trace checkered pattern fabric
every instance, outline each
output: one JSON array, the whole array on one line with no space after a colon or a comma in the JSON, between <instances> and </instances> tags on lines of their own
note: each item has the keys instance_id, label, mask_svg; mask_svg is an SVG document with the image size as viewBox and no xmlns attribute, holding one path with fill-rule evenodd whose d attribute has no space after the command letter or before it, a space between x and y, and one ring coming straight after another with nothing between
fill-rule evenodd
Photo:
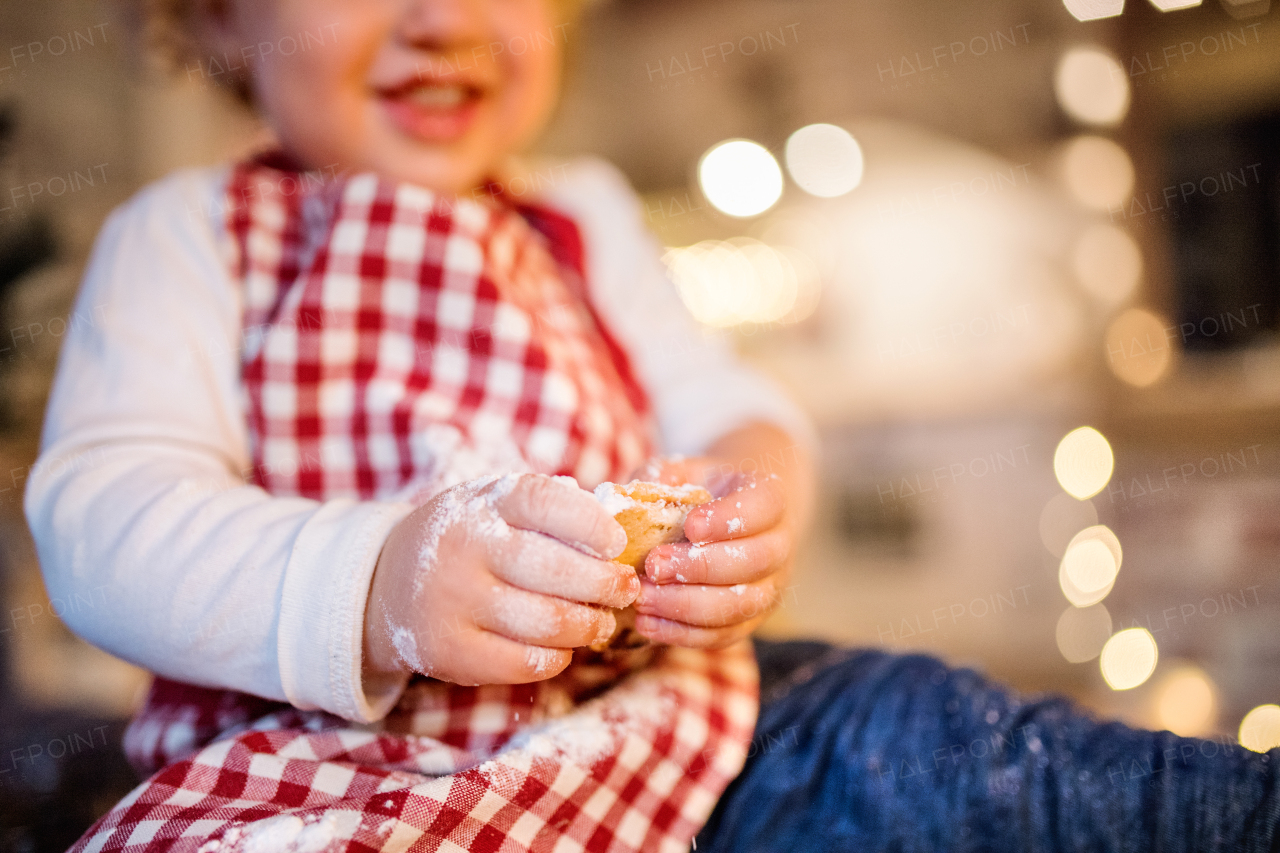
<instances>
[{"instance_id":1,"label":"checkered pattern fabric","mask_svg":"<svg viewBox=\"0 0 1280 853\"><path fill-rule=\"evenodd\" d=\"M568 691L555 681L526 685L462 688L424 680L411 686L399 708L377 727L358 727L325 713L281 709L218 739L188 758L170 765L134 791L83 837L72 853L155 851L206 853L240 851L684 851L743 762L756 715L757 670L748 644L716 652L665 648L648 665L597 696L572 706ZM489 739L494 749L463 748L445 739L474 744Z\"/></svg>"},{"instance_id":2,"label":"checkered pattern fabric","mask_svg":"<svg viewBox=\"0 0 1280 853\"><path fill-rule=\"evenodd\" d=\"M245 285L243 379L258 482L275 494L311 497L399 498L432 492L487 471L521 469L572 475L586 488L633 470L649 452L649 434L629 370L588 308L576 269L556 263L542 236L512 207L444 199L426 190L363 174L286 194L292 174L260 166L236 171L229 223L241 249L236 262Z\"/></svg>"},{"instance_id":3,"label":"checkered pattern fabric","mask_svg":"<svg viewBox=\"0 0 1280 853\"><path fill-rule=\"evenodd\" d=\"M242 376L256 481L273 494L424 501L444 488L483 473L528 470L574 476L585 486L623 477L651 451L645 399L622 353L590 308L582 278L582 249L574 223L546 209L451 199L365 174L318 180L272 155L237 165L227 187L227 221L236 252L230 261L244 290ZM758 708L758 671L747 640L726 650L643 649L609 661L581 649L570 667L552 680L532 684L462 687L418 676L386 719L370 726L249 696L157 680L145 707L126 734L126 748L136 765L158 771L89 830L73 853L108 851L684 851L744 762Z\"/></svg>"}]
</instances>

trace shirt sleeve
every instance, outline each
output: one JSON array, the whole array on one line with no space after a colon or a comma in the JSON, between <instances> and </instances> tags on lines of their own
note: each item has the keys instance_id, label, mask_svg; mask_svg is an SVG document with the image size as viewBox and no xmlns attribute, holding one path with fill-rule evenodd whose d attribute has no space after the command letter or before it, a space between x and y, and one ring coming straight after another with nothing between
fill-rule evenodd
<instances>
[{"instance_id":1,"label":"shirt sleeve","mask_svg":"<svg viewBox=\"0 0 1280 853\"><path fill-rule=\"evenodd\" d=\"M414 507L405 503L275 497L250 482L251 464L239 378L240 302L227 268L218 221L226 171L220 169L181 172L142 191L110 216L97 239L65 336L46 414L39 456L25 486L24 507L49 592L54 599L92 592L97 606L67 609L68 626L89 642L165 677L204 686L238 690L363 722L384 716L403 690L404 678L373 684L361 679L364 610L374 566L389 530Z\"/></svg>"},{"instance_id":2,"label":"shirt sleeve","mask_svg":"<svg viewBox=\"0 0 1280 853\"><path fill-rule=\"evenodd\" d=\"M724 333L702 328L686 310L661 260L662 248L644 221L641 204L623 175L613 166L596 158L581 158L550 174L561 176L544 195L543 201L573 217L583 233L589 287L595 307L630 357L636 373L651 397L665 453L700 455L718 439L744 424L759 420L779 426L812 454L819 444L809 417L774 383L740 361Z\"/></svg>"}]
</instances>

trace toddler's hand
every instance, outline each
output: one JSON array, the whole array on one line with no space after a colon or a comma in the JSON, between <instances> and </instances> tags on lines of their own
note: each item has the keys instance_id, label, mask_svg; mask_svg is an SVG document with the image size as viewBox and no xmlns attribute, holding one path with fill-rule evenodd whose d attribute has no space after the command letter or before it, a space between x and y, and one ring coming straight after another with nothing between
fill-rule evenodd
<instances>
[{"instance_id":1,"label":"toddler's hand","mask_svg":"<svg viewBox=\"0 0 1280 853\"><path fill-rule=\"evenodd\" d=\"M689 542L658 546L647 556L637 607L636 630L654 641L690 647L720 648L749 635L778 604L789 576L794 541L791 527L786 521L786 493L776 477L737 472L721 475L715 460L700 458L674 460L642 470L641 476L670 484L689 482L705 484L717 499L691 510L684 525Z\"/></svg>"},{"instance_id":2,"label":"toddler's hand","mask_svg":"<svg viewBox=\"0 0 1280 853\"><path fill-rule=\"evenodd\" d=\"M378 559L366 612L364 646L366 672L393 673L408 669L458 684L521 683L551 678L569 664L573 649L611 636L616 620L608 609L628 606L640 591L635 570L609 561L624 550L627 535L591 495L568 479L526 474L470 481L443 492L404 518L391 532Z\"/></svg>"}]
</instances>

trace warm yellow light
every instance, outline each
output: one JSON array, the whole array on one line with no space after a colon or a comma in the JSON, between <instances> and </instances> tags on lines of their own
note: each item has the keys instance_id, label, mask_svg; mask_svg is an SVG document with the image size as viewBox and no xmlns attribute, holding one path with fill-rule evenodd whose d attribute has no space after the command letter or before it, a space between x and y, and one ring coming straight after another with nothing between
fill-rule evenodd
<instances>
[{"instance_id":1,"label":"warm yellow light","mask_svg":"<svg viewBox=\"0 0 1280 853\"><path fill-rule=\"evenodd\" d=\"M1118 567L1111 552L1104 543L1096 540L1086 540L1070 547L1062 560L1061 568L1073 587L1087 595L1092 595L1112 585L1118 573Z\"/></svg>"},{"instance_id":2,"label":"warm yellow light","mask_svg":"<svg viewBox=\"0 0 1280 853\"><path fill-rule=\"evenodd\" d=\"M1202 0L1150 0L1151 4L1160 11L1165 12L1194 7L1201 5Z\"/></svg>"},{"instance_id":3,"label":"warm yellow light","mask_svg":"<svg viewBox=\"0 0 1280 853\"><path fill-rule=\"evenodd\" d=\"M1054 469L1057 480L1064 490L1076 498L1082 500L1093 496L1105 487L1114 469L1114 457L1109 443L1095 428L1084 426L1071 431L1059 442L1054 455Z\"/></svg>"},{"instance_id":4,"label":"warm yellow light","mask_svg":"<svg viewBox=\"0 0 1280 853\"><path fill-rule=\"evenodd\" d=\"M1097 224L1087 229L1077 240L1072 253L1072 267L1078 281L1087 292L1107 304L1116 305L1126 300L1136 289L1143 271L1142 255L1137 243L1129 233L1115 225Z\"/></svg>"},{"instance_id":5,"label":"warm yellow light","mask_svg":"<svg viewBox=\"0 0 1280 853\"><path fill-rule=\"evenodd\" d=\"M1166 331L1169 326L1164 320L1146 309L1132 308L1123 312L1111 322L1104 337L1108 363L1113 374L1122 381L1137 387L1150 386L1167 374L1172 364L1174 351Z\"/></svg>"},{"instance_id":6,"label":"warm yellow light","mask_svg":"<svg viewBox=\"0 0 1280 853\"><path fill-rule=\"evenodd\" d=\"M1089 209L1105 212L1122 206L1132 193L1135 177L1133 164L1127 152L1113 141L1098 136L1080 135L1068 142L1063 153L1062 176L1067 190L1074 199Z\"/></svg>"},{"instance_id":7,"label":"warm yellow light","mask_svg":"<svg viewBox=\"0 0 1280 853\"><path fill-rule=\"evenodd\" d=\"M864 165L863 154L856 140L845 129L829 124L812 124L795 131L785 145L785 159L788 171L799 186L811 195L828 198L844 195L858 186L862 178Z\"/></svg>"},{"instance_id":8,"label":"warm yellow light","mask_svg":"<svg viewBox=\"0 0 1280 853\"><path fill-rule=\"evenodd\" d=\"M795 249L779 250L753 239L742 237L727 241L705 241L690 247L669 250L664 258L683 301L697 320L710 326L725 327L748 323L796 322L812 311L816 300L811 294L817 289L817 273L813 265Z\"/></svg>"},{"instance_id":9,"label":"warm yellow light","mask_svg":"<svg viewBox=\"0 0 1280 853\"><path fill-rule=\"evenodd\" d=\"M1067 563L1060 563L1058 579L1061 591L1074 608L1086 608L1094 605L1104 600L1113 588L1114 580L1100 588L1086 591L1077 587L1071 579L1067 571Z\"/></svg>"},{"instance_id":10,"label":"warm yellow light","mask_svg":"<svg viewBox=\"0 0 1280 853\"><path fill-rule=\"evenodd\" d=\"M1103 648L1100 657L1100 666L1103 677L1113 690L1128 690L1143 684L1151 675L1155 668L1158 658L1158 650L1155 640L1146 628L1135 627L1118 632L1109 639Z\"/></svg>"},{"instance_id":11,"label":"warm yellow light","mask_svg":"<svg viewBox=\"0 0 1280 853\"><path fill-rule=\"evenodd\" d=\"M1117 536L1105 525L1100 524L1091 526L1082 530L1074 536L1068 546L1068 551L1074 546L1087 542L1099 542L1108 550L1117 570L1122 565L1123 555L1121 545Z\"/></svg>"},{"instance_id":12,"label":"warm yellow light","mask_svg":"<svg viewBox=\"0 0 1280 853\"><path fill-rule=\"evenodd\" d=\"M741 139L722 142L708 150L702 157L698 170L699 180L703 193L713 206L726 214L737 217L748 217L758 215L773 206L781 196L783 188L782 172L773 155L758 143Z\"/></svg>"},{"instance_id":13,"label":"warm yellow light","mask_svg":"<svg viewBox=\"0 0 1280 853\"><path fill-rule=\"evenodd\" d=\"M1056 557L1061 558L1065 553L1068 545L1077 532L1089 526L1096 524L1098 519L1096 510L1090 500L1079 500L1067 494L1059 493L1046 503L1039 520L1039 530L1042 542L1048 551Z\"/></svg>"},{"instance_id":14,"label":"warm yellow light","mask_svg":"<svg viewBox=\"0 0 1280 853\"><path fill-rule=\"evenodd\" d=\"M1117 59L1105 51L1092 47L1077 47L1067 51L1058 62L1055 78L1055 91L1059 104L1068 115L1082 123L1109 127L1118 124L1127 113L1130 105L1130 90L1128 77Z\"/></svg>"},{"instance_id":15,"label":"warm yellow light","mask_svg":"<svg viewBox=\"0 0 1280 853\"><path fill-rule=\"evenodd\" d=\"M1264 752L1280 747L1280 705L1268 704L1255 707L1245 716L1239 730L1239 740L1242 745L1253 751Z\"/></svg>"},{"instance_id":16,"label":"warm yellow light","mask_svg":"<svg viewBox=\"0 0 1280 853\"><path fill-rule=\"evenodd\" d=\"M1124 0L1064 0L1064 4L1068 11L1079 21L1089 21L1117 16L1122 13L1124 6Z\"/></svg>"},{"instance_id":17,"label":"warm yellow light","mask_svg":"<svg viewBox=\"0 0 1280 853\"><path fill-rule=\"evenodd\" d=\"M1112 626L1111 617L1103 604L1096 604L1090 607L1082 608L1072 606L1065 609L1057 623L1056 632L1057 645L1064 658L1071 663L1082 663L1097 658L1111 634Z\"/></svg>"},{"instance_id":18,"label":"warm yellow light","mask_svg":"<svg viewBox=\"0 0 1280 853\"><path fill-rule=\"evenodd\" d=\"M1195 664L1183 664L1173 669L1160 679L1157 689L1156 704L1156 716L1161 726L1178 735L1185 737L1198 737L1211 733L1215 720L1216 702L1214 685L1207 675Z\"/></svg>"},{"instance_id":19,"label":"warm yellow light","mask_svg":"<svg viewBox=\"0 0 1280 853\"><path fill-rule=\"evenodd\" d=\"M1075 606L1081 608L1088 607L1101 601L1111 592L1123 559L1122 550L1118 539L1112 531L1104 525L1094 525L1081 531L1073 537L1067 547L1059 568L1059 584L1065 597Z\"/></svg>"}]
</instances>

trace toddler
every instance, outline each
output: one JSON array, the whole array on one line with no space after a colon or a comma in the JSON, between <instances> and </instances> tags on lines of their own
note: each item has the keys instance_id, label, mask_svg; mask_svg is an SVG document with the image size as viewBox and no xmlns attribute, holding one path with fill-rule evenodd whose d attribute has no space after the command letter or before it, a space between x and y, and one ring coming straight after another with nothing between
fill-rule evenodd
<instances>
[{"instance_id":1,"label":"toddler","mask_svg":"<svg viewBox=\"0 0 1280 853\"><path fill-rule=\"evenodd\" d=\"M450 850L678 850L1073 849L1161 842L1171 849L1274 843L1278 788L1275 761L1239 750L1206 759L1203 742L1094 724L1054 700L1026 704L966 673L928 659L748 640L784 590L796 534L810 511L812 428L786 399L697 332L673 294L626 182L600 161L576 160L535 200L511 192L518 160L552 109L560 73L559 38L572 9L548 0L201 0L165 7L195 50L244 69L231 83L273 130L279 146L227 167L181 172L141 191L104 224L77 299L104 319L67 336L25 505L51 594L105 584L111 605L67 615L78 634L158 675L125 740L130 759L151 776L84 836L75 851ZM686 542L651 552L642 577L614 562L627 537L587 489L631 477L707 486L716 499L688 514ZM634 604L646 648L597 655L584 648L614 632L616 609ZM1105 777L1132 757L1144 760L1154 784ZM282 49L299 32L335 35L306 51ZM984 752L949 748L973 740L999 744Z\"/></svg>"}]
</instances>

